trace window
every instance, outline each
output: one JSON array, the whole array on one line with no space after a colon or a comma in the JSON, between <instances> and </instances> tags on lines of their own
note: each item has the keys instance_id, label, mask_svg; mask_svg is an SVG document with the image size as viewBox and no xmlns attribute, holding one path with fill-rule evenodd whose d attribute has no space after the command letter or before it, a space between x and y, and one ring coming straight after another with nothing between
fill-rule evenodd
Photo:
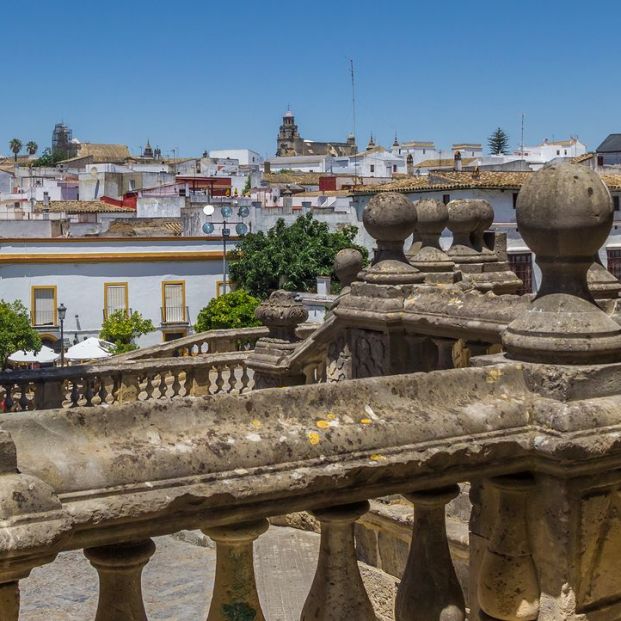
<instances>
[{"instance_id":1,"label":"window","mask_svg":"<svg viewBox=\"0 0 621 621\"><path fill-rule=\"evenodd\" d=\"M508 253L509 264L511 269L522 281L523 285L517 292L518 295L532 293L533 289L532 270L532 254L529 252L522 252L520 253Z\"/></svg>"},{"instance_id":2,"label":"window","mask_svg":"<svg viewBox=\"0 0 621 621\"><path fill-rule=\"evenodd\" d=\"M556 150L556 155L559 156L560 154L560 150Z\"/></svg>"},{"instance_id":3,"label":"window","mask_svg":"<svg viewBox=\"0 0 621 621\"><path fill-rule=\"evenodd\" d=\"M614 275L617 279L621 279L621 248L607 248L607 270Z\"/></svg>"},{"instance_id":4,"label":"window","mask_svg":"<svg viewBox=\"0 0 621 621\"><path fill-rule=\"evenodd\" d=\"M371 164L370 167L370 172L373 173L374 173L375 169L375 165Z\"/></svg>"},{"instance_id":5,"label":"window","mask_svg":"<svg viewBox=\"0 0 621 621\"><path fill-rule=\"evenodd\" d=\"M134 179L130 179L129 182L129 190L132 191L136 189L136 182Z\"/></svg>"},{"instance_id":6,"label":"window","mask_svg":"<svg viewBox=\"0 0 621 621\"><path fill-rule=\"evenodd\" d=\"M614 211L619 211L620 209L620 200L618 195L615 195L611 198L613 198L613 205Z\"/></svg>"},{"instance_id":7,"label":"window","mask_svg":"<svg viewBox=\"0 0 621 621\"><path fill-rule=\"evenodd\" d=\"M565 148L564 152L564 155L567 155L567 150Z\"/></svg>"},{"instance_id":8,"label":"window","mask_svg":"<svg viewBox=\"0 0 621 621\"><path fill-rule=\"evenodd\" d=\"M450 194L444 194L442 199L444 204L447 205L450 201Z\"/></svg>"},{"instance_id":9,"label":"window","mask_svg":"<svg viewBox=\"0 0 621 621\"><path fill-rule=\"evenodd\" d=\"M393 165L393 172L396 173L397 171L397 165Z\"/></svg>"},{"instance_id":10,"label":"window","mask_svg":"<svg viewBox=\"0 0 621 621\"><path fill-rule=\"evenodd\" d=\"M32 288L31 295L31 321L34 326L57 326L57 290L56 286L37 286Z\"/></svg>"},{"instance_id":11,"label":"window","mask_svg":"<svg viewBox=\"0 0 621 621\"><path fill-rule=\"evenodd\" d=\"M225 285L224 281L218 280L216 283L216 297L219 297L221 295L232 291L231 286L231 281L226 280L226 291L225 289Z\"/></svg>"},{"instance_id":12,"label":"window","mask_svg":"<svg viewBox=\"0 0 621 621\"><path fill-rule=\"evenodd\" d=\"M515 191L512 195L512 201L513 209L516 209L517 203L518 193L516 192Z\"/></svg>"},{"instance_id":13,"label":"window","mask_svg":"<svg viewBox=\"0 0 621 621\"><path fill-rule=\"evenodd\" d=\"M181 323L186 322L185 293L185 281L166 281L162 283L162 323Z\"/></svg>"},{"instance_id":14,"label":"window","mask_svg":"<svg viewBox=\"0 0 621 621\"><path fill-rule=\"evenodd\" d=\"M423 155L426 154L426 149L423 149L422 151Z\"/></svg>"},{"instance_id":15,"label":"window","mask_svg":"<svg viewBox=\"0 0 621 621\"><path fill-rule=\"evenodd\" d=\"M104 283L104 321L111 314L119 310L128 311L128 282L113 282L111 283Z\"/></svg>"}]
</instances>

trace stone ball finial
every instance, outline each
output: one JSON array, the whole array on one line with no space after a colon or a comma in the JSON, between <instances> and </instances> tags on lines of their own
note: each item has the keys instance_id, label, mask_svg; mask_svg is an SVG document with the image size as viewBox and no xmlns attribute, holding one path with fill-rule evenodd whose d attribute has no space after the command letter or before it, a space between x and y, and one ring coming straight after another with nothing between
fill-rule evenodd
<instances>
[{"instance_id":1,"label":"stone ball finial","mask_svg":"<svg viewBox=\"0 0 621 621\"><path fill-rule=\"evenodd\" d=\"M295 330L298 325L308 319L308 312L300 301L296 299L296 293L283 290L277 290L271 294L269 298L261 303L255 312L255 316L269 329L270 334L270 338L292 342L296 340Z\"/></svg>"},{"instance_id":2,"label":"stone ball finial","mask_svg":"<svg viewBox=\"0 0 621 621\"><path fill-rule=\"evenodd\" d=\"M417 220L416 210L410 200L403 194L391 192L380 192L371 198L363 213L363 223L368 232L378 243L378 251L374 262L391 259L406 261L403 252L403 243L413 233Z\"/></svg>"},{"instance_id":3,"label":"stone ball finial","mask_svg":"<svg viewBox=\"0 0 621 621\"><path fill-rule=\"evenodd\" d=\"M478 256L478 253L472 245L471 236L478 228L480 221L480 212L479 201L475 199L456 199L449 202L447 206L448 214L448 221L447 226L453 235L453 242L447 253L450 257L456 260L460 260Z\"/></svg>"},{"instance_id":4,"label":"stone ball finial","mask_svg":"<svg viewBox=\"0 0 621 621\"><path fill-rule=\"evenodd\" d=\"M479 220L476 228L471 235L471 239L474 247L477 251L489 254L491 251L485 247L483 240L484 233L491 227L494 221L494 211L491 205L488 201L481 199L477 199L477 202L479 214Z\"/></svg>"},{"instance_id":5,"label":"stone ball finial","mask_svg":"<svg viewBox=\"0 0 621 621\"><path fill-rule=\"evenodd\" d=\"M439 247L439 239L443 231L447 226L449 218L449 214L447 206L443 202L433 199L422 199L415 202L417 216L417 220L416 229L424 245L429 246Z\"/></svg>"},{"instance_id":6,"label":"stone ball finial","mask_svg":"<svg viewBox=\"0 0 621 621\"><path fill-rule=\"evenodd\" d=\"M517 203L517 222L524 241L536 255L536 260L542 272L542 282L536 297L526 312L515 319L507 328L503 335L503 343L509 357L526 361L571 364L594 364L621 361L621 327L595 304L587 286L587 272L592 264L594 255L605 241L611 228L613 219L613 207L610 193L597 173L583 166L574 164L553 164L533 174L521 189Z\"/></svg>"},{"instance_id":7,"label":"stone ball finial","mask_svg":"<svg viewBox=\"0 0 621 621\"><path fill-rule=\"evenodd\" d=\"M408 263L404 253L404 242L413 232L417 223L416 209L410 200L402 194L391 192L380 192L373 197L365 208L363 214L363 223L370 235L376 239L377 245L372 266L364 274L364 280L378 284L389 284L393 285L418 283L424 281L424 276L415 268Z\"/></svg>"},{"instance_id":8,"label":"stone ball finial","mask_svg":"<svg viewBox=\"0 0 621 621\"><path fill-rule=\"evenodd\" d=\"M349 286L355 280L357 275L361 272L363 265L363 255L356 249L352 248L348 248L339 251L335 256L333 268L343 288Z\"/></svg>"}]
</instances>

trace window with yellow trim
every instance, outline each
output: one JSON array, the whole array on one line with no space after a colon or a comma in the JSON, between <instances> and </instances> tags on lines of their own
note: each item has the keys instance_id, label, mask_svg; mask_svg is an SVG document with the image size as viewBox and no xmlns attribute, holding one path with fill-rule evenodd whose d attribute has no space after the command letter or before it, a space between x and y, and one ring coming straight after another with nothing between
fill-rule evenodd
<instances>
[{"instance_id":1,"label":"window with yellow trim","mask_svg":"<svg viewBox=\"0 0 621 621\"><path fill-rule=\"evenodd\" d=\"M128 283L125 282L104 283L104 318L106 318L118 310L128 311Z\"/></svg>"},{"instance_id":2,"label":"window with yellow trim","mask_svg":"<svg viewBox=\"0 0 621 621\"><path fill-rule=\"evenodd\" d=\"M53 326L57 325L57 294L55 286L36 286L32 288L31 318L33 326Z\"/></svg>"},{"instance_id":3,"label":"window with yellow trim","mask_svg":"<svg viewBox=\"0 0 621 621\"><path fill-rule=\"evenodd\" d=\"M185 294L185 281L169 281L162 283L162 299L163 303L162 310L162 320L166 323L177 323L186 321Z\"/></svg>"}]
</instances>

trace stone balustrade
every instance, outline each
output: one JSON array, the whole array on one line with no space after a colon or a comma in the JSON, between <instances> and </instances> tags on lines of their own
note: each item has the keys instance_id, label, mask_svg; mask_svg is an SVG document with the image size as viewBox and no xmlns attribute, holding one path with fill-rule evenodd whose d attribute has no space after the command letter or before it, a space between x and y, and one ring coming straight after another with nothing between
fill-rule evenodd
<instances>
[{"instance_id":1,"label":"stone balustrade","mask_svg":"<svg viewBox=\"0 0 621 621\"><path fill-rule=\"evenodd\" d=\"M198 357L166 358L118 362L38 370L26 370L0 373L0 394L4 411L9 412L67 407L122 404L130 402L224 393L242 393L251 390L254 384L252 371L247 368L248 352L231 352Z\"/></svg>"}]
</instances>

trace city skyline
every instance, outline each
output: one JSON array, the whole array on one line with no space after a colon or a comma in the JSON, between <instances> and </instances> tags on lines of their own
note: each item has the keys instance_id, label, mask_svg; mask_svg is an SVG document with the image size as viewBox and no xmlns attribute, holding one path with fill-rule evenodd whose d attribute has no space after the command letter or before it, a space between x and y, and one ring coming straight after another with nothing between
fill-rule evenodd
<instances>
[{"instance_id":1,"label":"city skyline","mask_svg":"<svg viewBox=\"0 0 621 621\"><path fill-rule=\"evenodd\" d=\"M175 23L169 5L135 2L128 6L113 0L105 13L94 13L82 3L67 0L61 10L44 2L7 6L0 34L7 49L18 51L19 64L11 65L11 93L1 103L0 153L9 154L8 141L15 137L49 147L53 125L64 120L82 142L126 143L134 154L149 140L166 154L197 155L208 149L246 147L268 156L274 155L281 116L290 104L305 139L344 140L353 127L349 62L356 64L357 144L364 148L371 132L379 143L389 147L397 131L400 140L434 140L440 148L461 141L485 142L494 129L501 126L509 135L512 149L519 147L521 114L526 114L525 144L535 144L547 139L577 136L593 150L610 132L618 131L616 103L619 87L608 79L615 71L614 19L601 19L606 7L608 18L621 14L619 7L606 1L597 13L577 13L570 4L522 2L519 6L501 6L485 0L474 6L456 4L450 7L398 2L388 10L371 2L343 3L336 7L319 0L311 10L293 4L240 2L234 7L207 7L191 1ZM573 52L597 49L597 55Z\"/></svg>"}]
</instances>

